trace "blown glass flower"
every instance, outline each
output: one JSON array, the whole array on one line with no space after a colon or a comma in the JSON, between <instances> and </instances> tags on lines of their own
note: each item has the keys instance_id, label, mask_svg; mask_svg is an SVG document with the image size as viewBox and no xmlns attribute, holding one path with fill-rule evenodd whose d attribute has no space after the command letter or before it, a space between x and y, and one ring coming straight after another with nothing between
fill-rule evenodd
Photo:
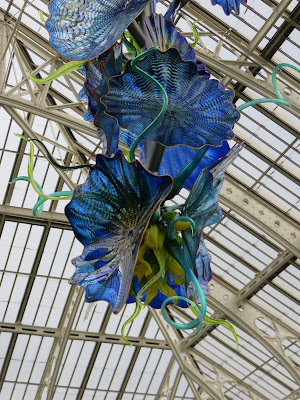
<instances>
[{"instance_id":1,"label":"blown glass flower","mask_svg":"<svg viewBox=\"0 0 300 400\"><path fill-rule=\"evenodd\" d=\"M247 2L247 0L211 0L212 4L215 5L220 5L223 9L223 10L226 15L230 15L231 11L233 11L237 14L239 14L240 10L240 4L246 4Z\"/></svg>"},{"instance_id":2,"label":"blown glass flower","mask_svg":"<svg viewBox=\"0 0 300 400\"><path fill-rule=\"evenodd\" d=\"M46 27L50 35L50 44L56 50L67 60L89 60L94 58L105 51L113 45L127 27L143 10L152 0L91 0L87 1L83 0L52 0L49 4L49 8L50 16L46 23Z\"/></svg>"},{"instance_id":3,"label":"blown glass flower","mask_svg":"<svg viewBox=\"0 0 300 400\"><path fill-rule=\"evenodd\" d=\"M108 143L106 151L108 155L114 154L118 147L118 140L124 142L129 148L136 136L133 132L119 127L115 118L108 115L104 112L106 107L99 99L108 93L108 80L113 76L121 75L122 71L121 49L117 42L109 51L109 58L100 63L99 70L99 74L100 78L98 84L93 80L93 76L89 79L88 72L86 85L93 88L93 97L97 103L97 111L95 116L94 122L98 129L98 133L101 133L101 139ZM197 60L193 49L188 43L184 36L177 31L173 22L167 20L160 14L153 13L150 17L145 17L143 21L146 38L145 49L156 47L161 51L165 51L172 47L177 48L182 59L186 61L193 61L197 63L198 73L203 79L209 79L209 75L205 70L205 65ZM89 104L94 103L91 99Z\"/></svg>"},{"instance_id":4,"label":"blown glass flower","mask_svg":"<svg viewBox=\"0 0 300 400\"><path fill-rule=\"evenodd\" d=\"M155 51L145 57L139 64L141 69L156 79L164 88L168 96L169 102L166 114L156 127L152 129L145 139L156 141L166 146L172 146L183 144L196 148L207 144L219 146L223 140L227 140L233 138L232 126L239 118L239 113L232 105L234 93L229 90L225 90L220 86L218 81L213 79L201 79L195 62L184 62L174 47L165 52ZM109 93L100 99L107 108L105 112L117 119L119 126L132 131L138 135L151 123L161 110L162 104L162 96L155 86L139 74L127 63L123 75L111 78L109 82Z\"/></svg>"},{"instance_id":5,"label":"blown glass flower","mask_svg":"<svg viewBox=\"0 0 300 400\"><path fill-rule=\"evenodd\" d=\"M207 226L217 223L222 218L222 212L218 204L218 198L224 179L224 175L227 168L234 160L242 149L242 145L235 145L230 151L226 157L224 157L208 167L203 169L192 188L183 207L182 215L190 218L195 222L197 229L193 236L190 230L186 230L182 232L183 248L184 254L186 259L193 270L198 276L200 284L203 279L210 281L211 273L207 265L208 259L208 254L203 241L203 229ZM191 285L188 290L188 293L195 292ZM198 297L192 296L196 299Z\"/></svg>"},{"instance_id":6,"label":"blown glass flower","mask_svg":"<svg viewBox=\"0 0 300 400\"><path fill-rule=\"evenodd\" d=\"M72 199L64 211L71 224L76 237L84 246L84 253L72 261L76 268L76 272L70 280L71 284L81 285L85 290L87 303L105 299L110 304L114 313L120 312L128 296L140 244L148 223L153 213L160 203L168 194L172 186L172 179L168 176L155 176L146 171L138 161L128 163L121 151L117 151L114 157L110 158L103 155L97 155L97 164L91 168L86 182L75 189Z\"/></svg>"}]
</instances>

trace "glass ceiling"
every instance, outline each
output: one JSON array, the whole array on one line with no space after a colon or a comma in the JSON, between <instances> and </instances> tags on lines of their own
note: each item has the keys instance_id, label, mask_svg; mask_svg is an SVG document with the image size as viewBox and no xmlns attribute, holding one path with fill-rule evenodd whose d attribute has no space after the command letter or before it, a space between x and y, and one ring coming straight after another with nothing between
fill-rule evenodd
<instances>
[{"instance_id":1,"label":"glass ceiling","mask_svg":"<svg viewBox=\"0 0 300 400\"><path fill-rule=\"evenodd\" d=\"M89 310L80 287L70 287L68 280L75 270L70 260L82 252L82 245L76 240L64 212L65 202L46 202L41 217L32 217L31 210L39 196L24 182L8 185L15 177L26 175L30 147L13 134L18 133L33 138L41 138L58 162L70 165L94 160L101 147L93 124L82 120L87 104L77 99L84 77L76 71L47 85L35 84L28 79L26 70L34 71L38 77L46 77L65 62L48 44L48 34L40 17L40 10L48 18L47 0L0 0L0 50L2 57L0 68L0 106L1 124L0 147L0 226L1 230L0 287L0 400L46 399L63 400L186 400L190 399L279 400L300 400L300 302L299 155L300 76L294 70L284 69L278 74L279 87L292 105L290 109L270 104L247 108L234 128L236 142L246 140L245 147L228 171L220 199L223 216L221 222L205 229L205 240L212 259L213 278L208 299L208 315L229 320L236 329L240 344L240 353L236 352L233 336L224 327L206 326L196 339L180 346L181 335L167 327L159 312L145 308L129 328L128 336L133 343L131 348L121 339L121 326L133 313L133 305L128 305L117 315L112 315L107 303L100 302ZM296 0L248 0L247 5L242 5L240 15L224 16L220 6L212 6L209 0L192 1L183 8L176 25L192 41L192 25L195 20L200 36L196 51L198 59L204 61L208 71L236 93L236 104L262 97L272 97L271 73L276 64L284 62L300 67L300 3ZM50 165L41 149L35 149L35 178L47 193L72 189L85 180L84 172L58 172ZM191 312L174 308L168 311L179 322L191 321ZM181 203L188 193L183 190L173 201ZM157 7L162 14L169 1L162 1Z\"/></svg>"}]
</instances>

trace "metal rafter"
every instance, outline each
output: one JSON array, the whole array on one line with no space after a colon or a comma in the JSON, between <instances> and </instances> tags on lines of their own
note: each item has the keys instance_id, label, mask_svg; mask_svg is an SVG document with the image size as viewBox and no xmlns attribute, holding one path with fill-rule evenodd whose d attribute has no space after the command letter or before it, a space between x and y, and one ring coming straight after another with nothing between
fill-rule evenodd
<instances>
[{"instance_id":1,"label":"metal rafter","mask_svg":"<svg viewBox=\"0 0 300 400\"><path fill-rule=\"evenodd\" d=\"M181 339L182 339L177 330L168 325L162 316L160 311L152 309L150 311L163 334L170 347L183 375L184 375L189 383L192 381L194 382L194 388L193 393L195 397L200 399L200 394L195 387L195 383L197 383L205 393L215 400L223 400L225 397L222 388L223 384L228 381L232 381L233 377L225 373L223 369L218 369L218 367L211 362L209 362L217 375L217 379L214 381L207 379L200 371L196 365L191 353L190 353L182 346ZM266 398L253 392L250 386L236 382L239 386L252 395L255 400L266 400Z\"/></svg>"}]
</instances>

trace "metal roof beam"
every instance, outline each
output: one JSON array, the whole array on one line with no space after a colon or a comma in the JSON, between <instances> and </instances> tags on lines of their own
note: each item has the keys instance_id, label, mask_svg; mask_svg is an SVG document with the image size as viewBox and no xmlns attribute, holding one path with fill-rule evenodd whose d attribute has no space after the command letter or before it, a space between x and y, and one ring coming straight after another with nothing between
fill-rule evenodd
<instances>
[{"instance_id":1,"label":"metal roof beam","mask_svg":"<svg viewBox=\"0 0 300 400\"><path fill-rule=\"evenodd\" d=\"M46 399L51 400L54 398L55 386L64 353L73 323L83 294L83 289L77 286L72 286L68 298L59 327L62 334L60 338L56 338L52 346L48 360L44 370L42 378L34 400L41 400L44 392L46 388Z\"/></svg>"},{"instance_id":2,"label":"metal roof beam","mask_svg":"<svg viewBox=\"0 0 300 400\"><path fill-rule=\"evenodd\" d=\"M117 395L116 400L122 400L123 394L125 391L130 378L134 368L136 362L140 353L140 347L136 348L131 360L130 364L124 377L122 382L118 396ZM140 334L140 338L144 339L146 333L152 318L150 313L148 313L146 318L143 324ZM132 340L128 337L127 338L128 340ZM166 342L165 344L167 346L168 346ZM81 399L77 399L75 400L79 400ZM152 341L151 339L150 344Z\"/></svg>"},{"instance_id":3,"label":"metal roof beam","mask_svg":"<svg viewBox=\"0 0 300 400\"><path fill-rule=\"evenodd\" d=\"M245 189L232 178L227 175L223 185L219 199L222 204L236 212L241 216L252 224L256 225L260 230L264 232L269 236L282 245L293 254L300 258L300 229L299 224L292 220L289 216L278 210L272 205L272 198L269 203L256 194Z\"/></svg>"},{"instance_id":4,"label":"metal roof beam","mask_svg":"<svg viewBox=\"0 0 300 400\"><path fill-rule=\"evenodd\" d=\"M39 247L36 254L34 262L33 261L31 272L22 298L16 319L17 323L21 323L24 314L26 309L31 291L34 284L36 274L39 267L40 261L42 257L50 229L49 225L45 227L45 228L40 241ZM0 392L2 387L11 359L17 340L18 334L14 332L11 337L6 356L0 372Z\"/></svg>"},{"instance_id":5,"label":"metal roof beam","mask_svg":"<svg viewBox=\"0 0 300 400\"><path fill-rule=\"evenodd\" d=\"M64 331L60 328L55 328L43 327L32 325L28 325L16 322L17 323L12 323L0 322L0 332L6 332L14 334L35 335L33 336L51 337L55 339L61 339L64 333ZM68 339L73 340L88 341L98 343L105 343L123 345L127 346L129 344L123 340L122 335L109 334L102 332L89 332L85 331L71 330ZM126 336L132 342L132 346L140 348L140 347L160 349L163 350L170 350L168 344L165 340L157 339L149 339L140 336L136 337L132 336Z\"/></svg>"},{"instance_id":6,"label":"metal roof beam","mask_svg":"<svg viewBox=\"0 0 300 400\"><path fill-rule=\"evenodd\" d=\"M295 22L299 21L300 15L300 4L298 4L289 16L289 19L284 22L280 27L261 52L261 57L269 61L270 61L276 52L280 47L295 28L291 22L295 21ZM238 92L242 92L247 88L241 82L235 86L234 90ZM258 68L251 68L250 70L253 76L256 76L259 72L261 68L257 67ZM235 103L237 101L237 97L234 100Z\"/></svg>"},{"instance_id":7,"label":"metal roof beam","mask_svg":"<svg viewBox=\"0 0 300 400\"><path fill-rule=\"evenodd\" d=\"M213 289L207 299L208 305L214 309L220 311L236 325L240 327L245 332L255 339L271 353L293 378L298 385L300 385L300 369L285 353L283 347L283 343L285 339L295 338L299 340L299 333L294 332L282 322L268 317L263 311L256 308L254 304L246 300L242 302L238 301L237 293L227 285L226 285L219 279L215 278L213 281ZM256 326L256 322L259 318L263 318L274 326L276 333L275 337L264 335L262 331ZM196 341L203 333L201 332L183 346L187 348Z\"/></svg>"},{"instance_id":8,"label":"metal roof beam","mask_svg":"<svg viewBox=\"0 0 300 400\"><path fill-rule=\"evenodd\" d=\"M213 382L202 375L195 363L192 356L181 343L181 338L177 330L171 327L163 318L159 310L149 309L169 345L182 373L190 383L192 381L200 385L201 389L215 400L225 400L226 398L222 389L223 384L227 381L233 381L232 377L220 370L215 364L213 368L217 375L217 379L213 381ZM266 400L265 398L255 393L248 385L242 384L235 379L236 384L252 395L255 400ZM194 386L195 391L193 391L194 397L201 399L200 394Z\"/></svg>"},{"instance_id":9,"label":"metal roof beam","mask_svg":"<svg viewBox=\"0 0 300 400\"><path fill-rule=\"evenodd\" d=\"M191 2L184 7L182 14L191 16L193 20L199 19L199 15L204 17L200 24L210 31L212 37L217 37L220 45L227 44L232 50L240 52L239 62L245 62L246 71L242 71L234 61L230 60L222 60L202 43L202 47L198 46L195 49L197 58L206 64L208 68L212 68L213 71L221 71L227 77L223 83L228 84L231 79L237 80L239 82L265 97L270 98L274 97L274 92L270 77L264 81L255 78L251 73L251 68L263 68L271 75L275 66L272 62L265 60L257 50L256 46L262 39L267 31L271 28L282 13L288 6L291 0L284 0L276 8L273 13L261 29L249 43L247 41L222 22L218 21L197 3ZM281 91L287 86L294 89L298 88L298 93L293 89L293 96L289 96L289 100L292 106L289 111L298 117L300 109L299 102L300 97L299 94L300 89L298 80L288 73L281 71L280 76L277 82ZM253 67L248 65L248 58L253 62Z\"/></svg>"},{"instance_id":10,"label":"metal roof beam","mask_svg":"<svg viewBox=\"0 0 300 400\"><path fill-rule=\"evenodd\" d=\"M261 272L257 273L255 277L240 291L237 297L238 301L240 304L246 299L250 298L267 283L267 281L272 279L273 277L278 275L281 271L290 265L290 261L292 257L291 253L288 251L284 251L272 262L265 268Z\"/></svg>"},{"instance_id":11,"label":"metal roof beam","mask_svg":"<svg viewBox=\"0 0 300 400\"><path fill-rule=\"evenodd\" d=\"M0 94L0 105L8 107L12 109L18 109L41 117L69 127L71 129L78 130L81 132L93 137L98 138L95 127L90 123L83 120L70 115L61 111L53 110L39 106L34 104L30 101L22 99L20 96L8 96L5 94Z\"/></svg>"}]
</instances>

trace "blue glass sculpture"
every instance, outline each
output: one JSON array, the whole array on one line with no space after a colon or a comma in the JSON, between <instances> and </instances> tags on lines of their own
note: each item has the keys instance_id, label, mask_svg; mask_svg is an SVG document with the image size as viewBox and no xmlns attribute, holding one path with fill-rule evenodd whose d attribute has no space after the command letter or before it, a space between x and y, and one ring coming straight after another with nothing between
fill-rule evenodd
<instances>
[{"instance_id":1,"label":"blue glass sculpture","mask_svg":"<svg viewBox=\"0 0 300 400\"><path fill-rule=\"evenodd\" d=\"M184 144L195 148L199 148L206 144L217 146L221 145L221 141L233 138L232 126L239 118L239 113L232 105L234 93L219 86L219 81L212 79L200 79L197 66L194 62L184 62L174 47L163 53L157 50L146 56L139 64L142 69L157 80L166 90L169 100L167 112L159 124L146 136L145 140L157 141L166 146L174 146L180 144ZM118 125L133 132L138 135L149 125L160 112L162 105L162 96L156 88L144 78L133 70L129 62L127 62L124 75L109 79L109 93L101 98L101 102L105 104L107 108L105 112L117 119Z\"/></svg>"},{"instance_id":2,"label":"blue glass sculpture","mask_svg":"<svg viewBox=\"0 0 300 400\"><path fill-rule=\"evenodd\" d=\"M91 0L87 1L83 0L52 0L49 5L50 16L46 23L46 27L50 35L50 44L56 50L67 60L89 60L94 58L105 51L113 45L127 27L142 11L151 0Z\"/></svg>"},{"instance_id":3,"label":"blue glass sculpture","mask_svg":"<svg viewBox=\"0 0 300 400\"><path fill-rule=\"evenodd\" d=\"M231 11L233 11L237 14L239 14L240 8L240 4L246 4L247 0L211 0L212 4L215 5L220 5L223 9L223 10L226 15L230 15Z\"/></svg>"},{"instance_id":4,"label":"blue glass sculpture","mask_svg":"<svg viewBox=\"0 0 300 400\"><path fill-rule=\"evenodd\" d=\"M152 214L159 204L168 194L172 186L172 179L167 176L155 176L146 171L138 161L128 162L119 150L112 159L98 154L96 166L92 167L86 182L75 189L72 200L66 207L65 212L71 224L76 237L84 246L84 253L72 261L76 268L76 272L70 280L70 283L83 286L86 293L86 301L91 302L102 300L108 301L115 313L119 312L125 303L128 296L140 244L145 230Z\"/></svg>"}]
</instances>

